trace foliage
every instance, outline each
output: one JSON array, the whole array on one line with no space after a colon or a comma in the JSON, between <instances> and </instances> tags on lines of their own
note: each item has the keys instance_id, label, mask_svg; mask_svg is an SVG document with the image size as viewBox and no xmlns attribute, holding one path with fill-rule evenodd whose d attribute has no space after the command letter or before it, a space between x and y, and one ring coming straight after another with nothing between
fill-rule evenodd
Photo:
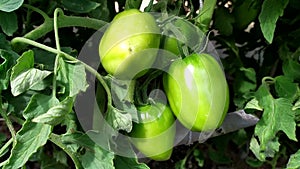
<instances>
[{"instance_id":1,"label":"foliage","mask_svg":"<svg viewBox=\"0 0 300 169\"><path fill-rule=\"evenodd\" d=\"M135 110L131 97L124 94L123 90L130 88L131 84L112 82L112 77L105 75L101 66L98 71L77 58L80 51L89 37L112 20L117 13L125 9L140 8L142 0L56 0L52 1L32 0L1 0L0 5L0 146L0 168L6 169L11 168L78 168L130 168L147 169L159 163L162 168L164 163L173 168L213 168L213 166L228 166L234 168L264 167L281 168L299 168L300 153L299 138L300 114L300 94L299 90L300 72L300 2L296 0L217 0L192 1L174 0L161 0L155 3L151 0L144 10L154 12L163 12L181 17L199 27L215 45L220 55L230 89L230 111L244 109L248 113L255 115L261 119L255 126L210 139L202 144L196 143L192 146L176 146L171 158L168 162L151 162L140 163L137 159L119 156L94 143L79 123L74 108L78 96L89 88L88 78L90 74L94 75L102 86L104 98L97 98L106 103L101 109L106 110L106 118L118 129L131 130L132 121L137 121ZM122 98L116 101L122 107L114 107L110 97ZM119 86L117 90L110 91L111 86Z\"/></svg>"}]
</instances>

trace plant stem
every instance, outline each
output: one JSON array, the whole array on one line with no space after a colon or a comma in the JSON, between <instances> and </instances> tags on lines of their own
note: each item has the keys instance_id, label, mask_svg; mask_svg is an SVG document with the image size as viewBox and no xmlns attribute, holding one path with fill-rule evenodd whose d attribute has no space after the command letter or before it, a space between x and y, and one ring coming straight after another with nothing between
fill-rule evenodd
<instances>
[{"instance_id":1,"label":"plant stem","mask_svg":"<svg viewBox=\"0 0 300 169\"><path fill-rule=\"evenodd\" d=\"M11 134L11 136L13 140L13 145L15 145L17 140L16 139L16 132L11 121L8 117L6 113L6 112L3 111L2 107L0 107L0 115L4 118L4 119ZM2 105L2 99L0 96L0 106Z\"/></svg>"},{"instance_id":2,"label":"plant stem","mask_svg":"<svg viewBox=\"0 0 300 169\"><path fill-rule=\"evenodd\" d=\"M29 39L27 39L23 37L17 37L13 39L14 43L20 42L35 46L36 47L43 49L47 51L55 54L59 54L63 56L67 59L72 61L79 62L84 65L85 68L94 75L96 76L97 80L99 80L99 81L104 88L107 94L108 100L108 105L112 105L112 100L111 93L109 88L105 82L103 78L95 69L83 62L62 51L59 51L55 49L48 46L42 44Z\"/></svg>"},{"instance_id":3,"label":"plant stem","mask_svg":"<svg viewBox=\"0 0 300 169\"><path fill-rule=\"evenodd\" d=\"M78 158L75 153L73 153L66 145L65 146L61 140L59 135L52 133L51 132L49 139L50 141L59 147L68 154L74 163L76 168L77 169L78 169L82 168L81 164Z\"/></svg>"},{"instance_id":4,"label":"plant stem","mask_svg":"<svg viewBox=\"0 0 300 169\"><path fill-rule=\"evenodd\" d=\"M57 18L60 11L61 11L58 7L54 12L54 30L55 38L56 48L58 52L60 52L61 52L60 43L59 41L58 28ZM56 81L57 83L56 79L58 71L58 70L60 55L59 53L56 55L54 66L54 74L52 82L53 87L52 90L52 96L55 97L56 97Z\"/></svg>"},{"instance_id":5,"label":"plant stem","mask_svg":"<svg viewBox=\"0 0 300 169\"><path fill-rule=\"evenodd\" d=\"M0 152L0 157L1 157L5 150L10 146L13 141L12 137L11 139L10 139L1 147Z\"/></svg>"},{"instance_id":6,"label":"plant stem","mask_svg":"<svg viewBox=\"0 0 300 169\"><path fill-rule=\"evenodd\" d=\"M107 24L107 22L100 20L92 18L83 17L75 16L68 16L64 15L61 10L60 16L57 18L57 22L58 28L71 27L83 27L92 29L97 30L103 26ZM31 7L30 8L28 4L24 6L27 7L39 13L43 16L45 20L44 23L39 26L33 30L24 35L23 37L28 39L35 40L36 40L44 36L48 33L54 30L54 20L53 18L49 18L47 15L40 11ZM20 46L18 45L16 40L15 42L14 39L10 42L15 51L20 51L26 47L24 46Z\"/></svg>"}]
</instances>

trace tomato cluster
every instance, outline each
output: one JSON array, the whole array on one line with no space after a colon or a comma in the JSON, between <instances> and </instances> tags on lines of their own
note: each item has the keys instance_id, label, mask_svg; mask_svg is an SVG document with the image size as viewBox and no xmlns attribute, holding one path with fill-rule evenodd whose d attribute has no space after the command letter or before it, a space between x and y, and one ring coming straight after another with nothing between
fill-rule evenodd
<instances>
[{"instance_id":1,"label":"tomato cluster","mask_svg":"<svg viewBox=\"0 0 300 169\"><path fill-rule=\"evenodd\" d=\"M157 160L166 160L170 158L175 137L176 129L175 121L176 119L189 130L201 132L202 131L213 131L221 125L228 109L229 103L229 90L223 70L219 62L211 55L199 52L195 47L200 46L201 41L199 38L204 36L192 29L190 22L183 20L175 20L174 24L181 29L182 36L168 36L162 35L161 28L151 14L141 12L135 9L130 9L119 13L115 17L104 33L99 45L99 53L102 65L107 72L117 78L126 80L137 79L146 75L155 61L160 50L165 50L177 56L170 61L167 69L163 70L162 82L163 84L162 89L166 94L168 103L164 104L159 102L155 102L147 105L136 105L138 112L139 122L134 123L132 131L129 134L132 142L138 150L148 157ZM187 44L195 51L185 57L181 47ZM194 42L188 39L195 36L199 36Z\"/></svg>"}]
</instances>

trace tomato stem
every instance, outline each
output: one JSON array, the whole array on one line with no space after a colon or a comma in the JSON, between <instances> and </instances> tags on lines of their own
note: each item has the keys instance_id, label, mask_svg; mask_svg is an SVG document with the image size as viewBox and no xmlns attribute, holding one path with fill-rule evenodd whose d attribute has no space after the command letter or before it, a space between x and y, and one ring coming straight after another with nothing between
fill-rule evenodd
<instances>
[{"instance_id":1,"label":"tomato stem","mask_svg":"<svg viewBox=\"0 0 300 169\"><path fill-rule=\"evenodd\" d=\"M54 15L54 30L55 38L56 48L58 52L61 52L60 44L59 40L58 29L58 25L57 20L59 12L63 12L58 8L56 10L55 8ZM52 96L55 97L56 97L56 81L58 70L60 54L58 53L56 56L54 66L54 72L53 70L54 75L52 81L53 88L52 89Z\"/></svg>"},{"instance_id":2,"label":"tomato stem","mask_svg":"<svg viewBox=\"0 0 300 169\"><path fill-rule=\"evenodd\" d=\"M57 19L57 26L58 28L71 27L75 26L76 27L83 27L92 29L97 30L101 28L103 26L107 24L107 22L100 20L92 18L83 17L75 16L67 16L63 14L61 14ZM39 26L26 34L22 37L33 40L36 40L44 36L48 33L54 30L54 18L52 18L48 17L45 13L33 8L28 5L25 5L25 7L32 9L37 12L41 14L44 18L44 23ZM17 44L16 41L12 40L11 43L12 47L17 51L20 51L26 47L27 46L20 46L20 44Z\"/></svg>"},{"instance_id":3,"label":"tomato stem","mask_svg":"<svg viewBox=\"0 0 300 169\"><path fill-rule=\"evenodd\" d=\"M70 157L74 163L75 167L77 168L75 169L79 169L82 168L81 164L79 160L76 155L77 154L74 154L66 145L65 146L61 140L59 135L52 133L51 132L49 139L50 141L59 147L67 153Z\"/></svg>"},{"instance_id":4,"label":"tomato stem","mask_svg":"<svg viewBox=\"0 0 300 169\"><path fill-rule=\"evenodd\" d=\"M13 140L13 145L15 145L17 140L16 139L16 132L11 121L7 115L2 108L1 106L0 109L0 114L4 119L11 134L11 136ZM0 105L2 105L2 99L0 96Z\"/></svg>"}]
</instances>

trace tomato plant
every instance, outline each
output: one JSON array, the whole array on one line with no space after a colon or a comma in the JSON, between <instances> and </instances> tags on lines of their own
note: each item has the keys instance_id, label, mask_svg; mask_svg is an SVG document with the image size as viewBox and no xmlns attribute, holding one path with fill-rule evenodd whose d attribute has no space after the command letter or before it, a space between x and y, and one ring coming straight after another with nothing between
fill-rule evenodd
<instances>
[{"instance_id":1,"label":"tomato plant","mask_svg":"<svg viewBox=\"0 0 300 169\"><path fill-rule=\"evenodd\" d=\"M25 168L77 168L94 168L117 169L132 168L147 169L173 168L177 169L210 168L299 168L300 152L299 138L300 114L300 62L299 58L300 52L299 16L300 4L299 0L161 0L54 0L50 1L34 0L1 0L0 5L0 168L6 169ZM139 123L144 112L163 113L153 121ZM146 138L155 138L158 133L164 133L169 136L154 142ZM189 66L198 72L187 71L187 77L182 72ZM139 159L140 152L150 159ZM200 80L208 76L212 81ZM128 138L135 138L141 142L134 142ZM176 115L171 116L169 109ZM216 56L217 61L209 55ZM205 68L199 65L210 65Z\"/></svg>"},{"instance_id":2,"label":"tomato plant","mask_svg":"<svg viewBox=\"0 0 300 169\"><path fill-rule=\"evenodd\" d=\"M225 76L219 64L211 55L205 54L193 54L181 60L177 60L172 63L168 71L164 77L164 88L165 90L172 109L179 121L186 127L194 131L207 131L216 129L221 125L228 110L229 98L229 92Z\"/></svg>"}]
</instances>

